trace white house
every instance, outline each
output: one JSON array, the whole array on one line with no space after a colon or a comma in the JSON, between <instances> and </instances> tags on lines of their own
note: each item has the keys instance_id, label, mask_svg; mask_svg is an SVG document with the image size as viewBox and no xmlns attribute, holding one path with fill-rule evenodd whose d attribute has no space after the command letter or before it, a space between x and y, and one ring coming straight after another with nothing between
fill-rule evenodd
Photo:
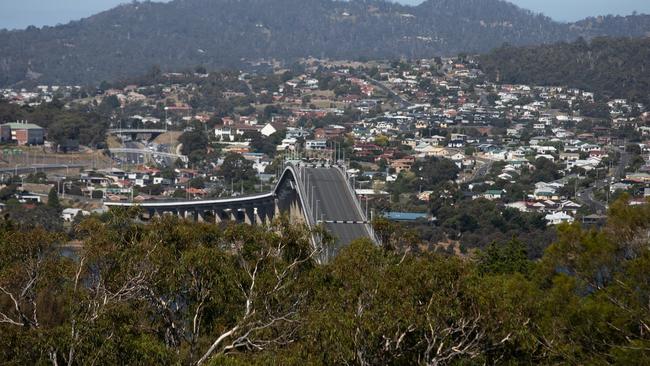
<instances>
[{"instance_id":1,"label":"white house","mask_svg":"<svg viewBox=\"0 0 650 366\"><path fill-rule=\"evenodd\" d=\"M297 143L297 139L295 138L286 138L282 140L281 144L277 146L277 150L281 151L284 150L295 150L296 145Z\"/></svg>"},{"instance_id":2,"label":"white house","mask_svg":"<svg viewBox=\"0 0 650 366\"><path fill-rule=\"evenodd\" d=\"M233 141L235 137L235 132L231 129L233 128L224 126L222 127L218 127L214 129L215 137L222 141L226 140L227 141Z\"/></svg>"},{"instance_id":3,"label":"white house","mask_svg":"<svg viewBox=\"0 0 650 366\"><path fill-rule=\"evenodd\" d=\"M62 211L62 212L61 216L64 221L68 221L69 222L73 220L80 212L82 216L86 216L90 215L90 212L76 208L67 208Z\"/></svg>"},{"instance_id":4,"label":"white house","mask_svg":"<svg viewBox=\"0 0 650 366\"><path fill-rule=\"evenodd\" d=\"M548 225L558 225L565 222L568 223L572 223L574 220L574 218L567 214L563 212L554 212L556 213L549 214L544 217L548 221Z\"/></svg>"}]
</instances>

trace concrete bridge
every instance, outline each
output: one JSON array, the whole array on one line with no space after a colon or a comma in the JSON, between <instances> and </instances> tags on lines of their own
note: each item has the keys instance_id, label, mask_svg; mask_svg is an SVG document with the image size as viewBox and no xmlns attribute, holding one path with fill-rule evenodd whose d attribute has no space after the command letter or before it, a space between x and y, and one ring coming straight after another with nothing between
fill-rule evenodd
<instances>
[{"instance_id":1,"label":"concrete bridge","mask_svg":"<svg viewBox=\"0 0 650 366\"><path fill-rule=\"evenodd\" d=\"M184 163L188 162L188 158L186 155L182 155L165 152L154 151L146 149L128 148L110 148L109 150L111 154L120 154L118 153L127 154L137 154L144 155L157 156L176 159L181 159Z\"/></svg>"},{"instance_id":2,"label":"concrete bridge","mask_svg":"<svg viewBox=\"0 0 650 366\"><path fill-rule=\"evenodd\" d=\"M288 213L291 222L305 223L311 228L321 224L336 238L334 251L356 239L365 237L375 240L371 226L362 209L342 167L336 166L318 166L301 162L295 162L287 165L274 189L270 192L247 196L206 200L180 201L157 201L139 203L123 202L104 202L107 207L132 206L140 206L149 218L165 214L171 214L200 221L217 223L228 220L251 224L264 224L280 213Z\"/></svg>"}]
</instances>

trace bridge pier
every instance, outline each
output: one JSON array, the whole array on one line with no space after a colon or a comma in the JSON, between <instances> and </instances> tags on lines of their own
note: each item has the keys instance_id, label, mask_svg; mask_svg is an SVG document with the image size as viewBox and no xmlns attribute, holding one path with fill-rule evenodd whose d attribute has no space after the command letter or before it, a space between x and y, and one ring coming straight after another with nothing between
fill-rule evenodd
<instances>
[{"instance_id":1,"label":"bridge pier","mask_svg":"<svg viewBox=\"0 0 650 366\"><path fill-rule=\"evenodd\" d=\"M264 224L264 220L262 218L259 213L261 211L258 207L254 207L253 212L254 217L254 221L256 225L262 225Z\"/></svg>"},{"instance_id":2,"label":"bridge pier","mask_svg":"<svg viewBox=\"0 0 650 366\"><path fill-rule=\"evenodd\" d=\"M236 222L237 222L237 217L236 210L230 208L225 210L227 215L229 215L230 220Z\"/></svg>"}]
</instances>

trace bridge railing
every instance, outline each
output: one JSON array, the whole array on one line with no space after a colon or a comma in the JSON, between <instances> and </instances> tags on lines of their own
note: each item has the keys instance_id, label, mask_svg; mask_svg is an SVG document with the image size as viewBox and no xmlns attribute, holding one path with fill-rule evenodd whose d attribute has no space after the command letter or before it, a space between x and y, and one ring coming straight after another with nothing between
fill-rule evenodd
<instances>
[{"instance_id":1,"label":"bridge railing","mask_svg":"<svg viewBox=\"0 0 650 366\"><path fill-rule=\"evenodd\" d=\"M308 180L307 175L305 172L306 164L287 162L285 164L285 168L291 167L295 174L297 191L298 191L302 207L310 227L313 227L317 225L317 215L310 199L310 194L308 186Z\"/></svg>"}]
</instances>

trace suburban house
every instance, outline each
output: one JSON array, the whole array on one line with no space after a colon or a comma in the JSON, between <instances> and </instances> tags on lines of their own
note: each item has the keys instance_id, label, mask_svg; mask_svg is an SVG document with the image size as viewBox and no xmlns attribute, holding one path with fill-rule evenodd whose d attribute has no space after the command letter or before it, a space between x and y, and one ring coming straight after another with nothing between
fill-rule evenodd
<instances>
[{"instance_id":1,"label":"suburban house","mask_svg":"<svg viewBox=\"0 0 650 366\"><path fill-rule=\"evenodd\" d=\"M563 212L554 212L556 213L549 214L544 217L548 221L548 225L558 225L562 223L571 223L575 220L574 219L573 217Z\"/></svg>"}]
</instances>

